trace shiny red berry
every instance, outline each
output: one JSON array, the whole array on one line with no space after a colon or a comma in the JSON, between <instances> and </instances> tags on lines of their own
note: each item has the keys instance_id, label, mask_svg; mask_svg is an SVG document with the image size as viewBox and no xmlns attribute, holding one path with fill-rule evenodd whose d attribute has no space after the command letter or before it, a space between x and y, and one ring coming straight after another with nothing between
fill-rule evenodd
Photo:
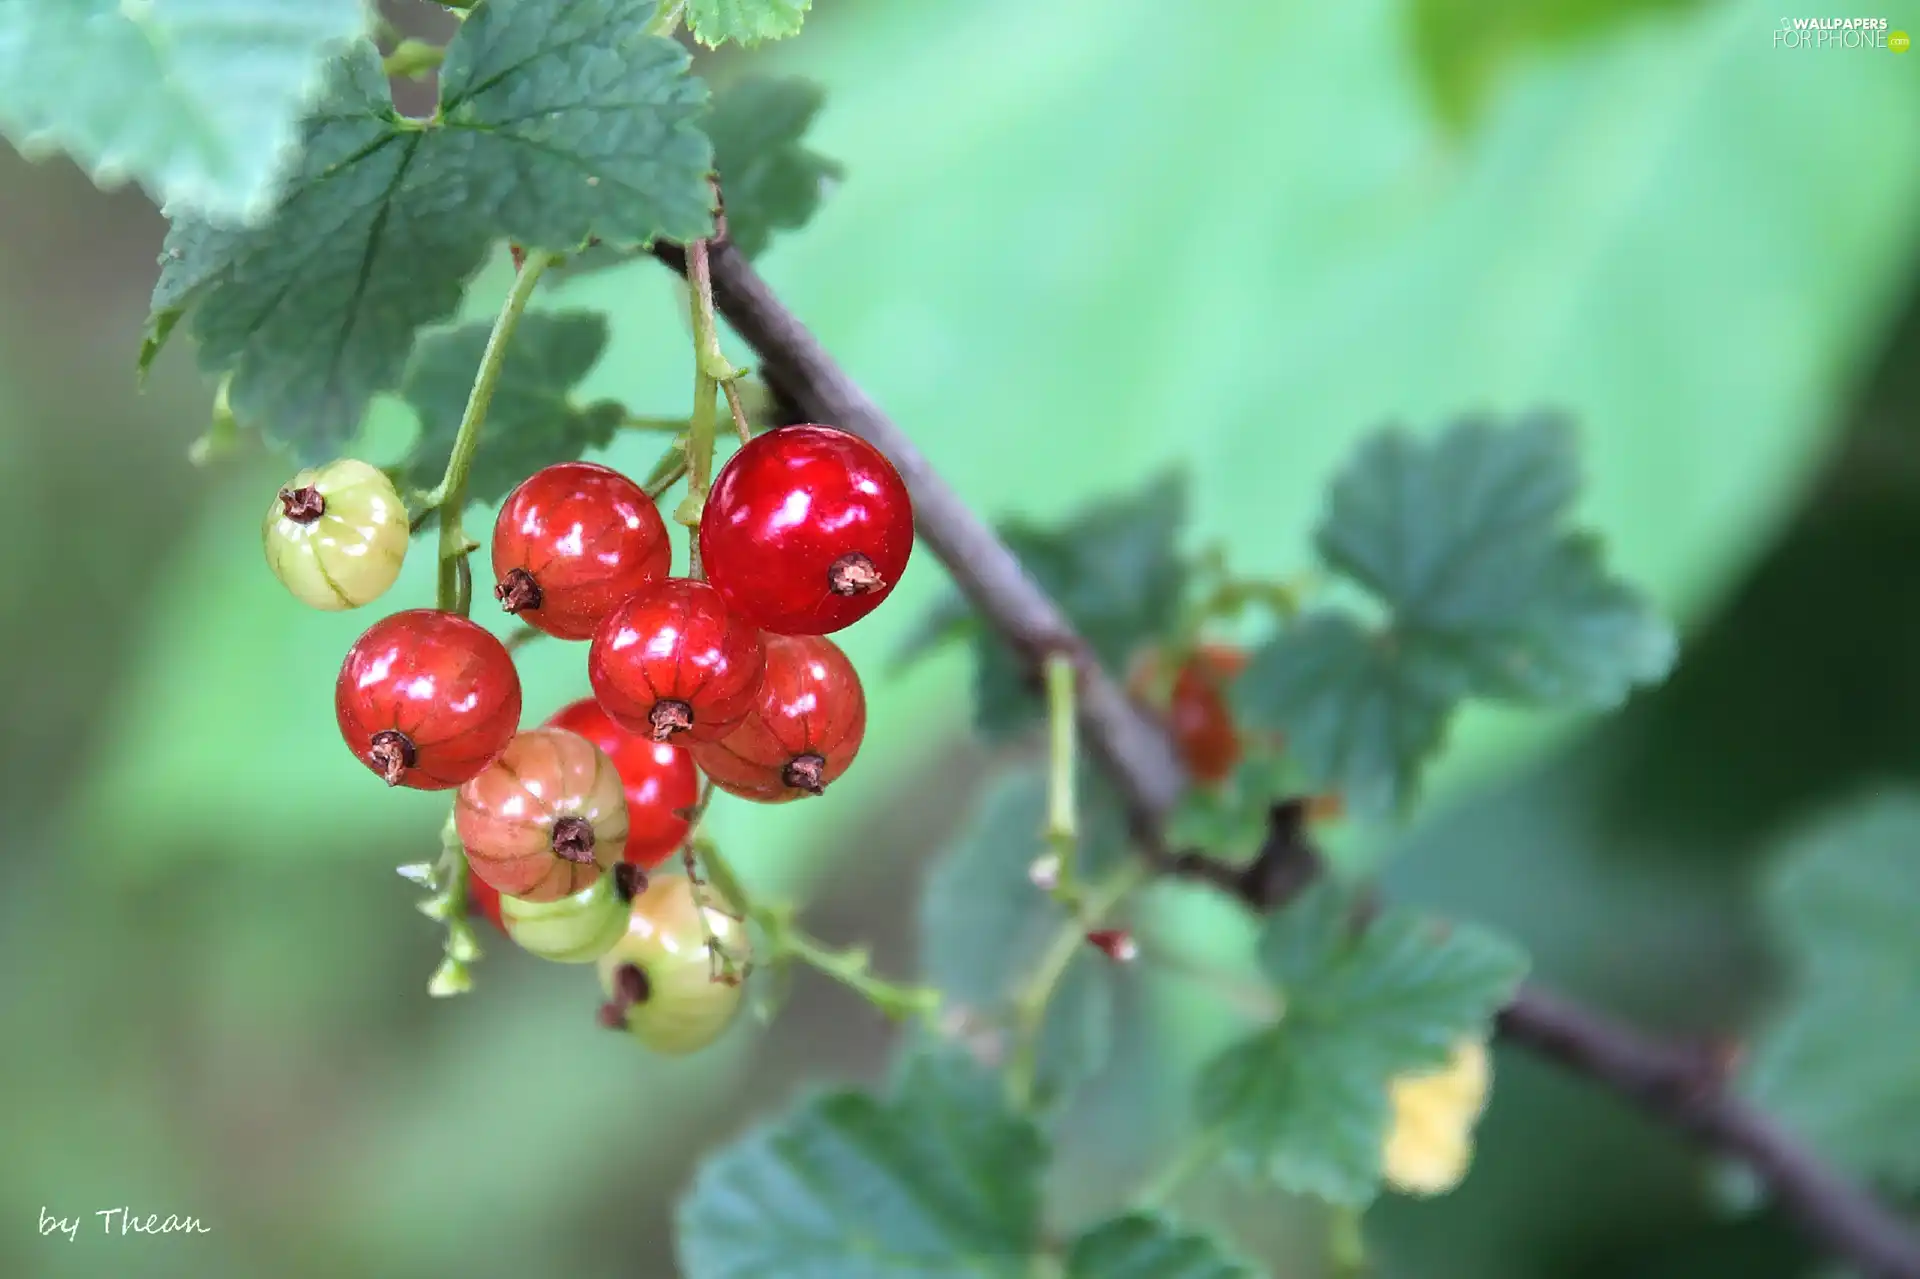
<instances>
[{"instance_id":1,"label":"shiny red berry","mask_svg":"<svg viewBox=\"0 0 1920 1279\"><path fill-rule=\"evenodd\" d=\"M389 784L427 790L455 788L485 770L504 750L516 731L521 709L521 684L509 653L496 637L464 617L436 610L418 609L396 613L371 626L350 648L336 683L336 714L342 736L357 758Z\"/></svg>"},{"instance_id":2,"label":"shiny red berry","mask_svg":"<svg viewBox=\"0 0 1920 1279\"><path fill-rule=\"evenodd\" d=\"M623 860L649 870L668 860L686 838L689 823L683 812L697 803L700 779L690 754L682 748L626 731L615 724L593 698L585 698L560 709L546 723L579 734L605 752L612 761L623 784L630 827Z\"/></svg>"},{"instance_id":3,"label":"shiny red berry","mask_svg":"<svg viewBox=\"0 0 1920 1279\"><path fill-rule=\"evenodd\" d=\"M606 613L627 596L668 574L672 555L667 531L655 505L638 484L606 467L582 461L546 467L521 483L505 500L496 519L492 547L495 595L510 614L552 636L572 640L588 640Z\"/></svg>"},{"instance_id":4,"label":"shiny red berry","mask_svg":"<svg viewBox=\"0 0 1920 1279\"><path fill-rule=\"evenodd\" d=\"M832 427L808 424L776 428L741 447L722 470L706 500L699 533L701 555L709 578L734 610L762 629L784 635L821 635L838 631L870 613L894 587L907 565L913 544L913 511L906 487L889 460L865 441Z\"/></svg>"},{"instance_id":5,"label":"shiny red berry","mask_svg":"<svg viewBox=\"0 0 1920 1279\"><path fill-rule=\"evenodd\" d=\"M840 648L825 637L789 637L766 635L766 666L758 702L739 727L720 742L696 745L689 749L694 761L717 787L743 798L776 803L818 793L847 769L860 748L866 724L866 705L859 676Z\"/></svg>"},{"instance_id":6,"label":"shiny red berry","mask_svg":"<svg viewBox=\"0 0 1920 1279\"><path fill-rule=\"evenodd\" d=\"M596 633L588 654L588 673L597 701L617 725L655 741L685 745L721 739L742 721L756 703L766 655L758 630L728 609L717 590L705 582L675 577L646 588L612 609Z\"/></svg>"}]
</instances>

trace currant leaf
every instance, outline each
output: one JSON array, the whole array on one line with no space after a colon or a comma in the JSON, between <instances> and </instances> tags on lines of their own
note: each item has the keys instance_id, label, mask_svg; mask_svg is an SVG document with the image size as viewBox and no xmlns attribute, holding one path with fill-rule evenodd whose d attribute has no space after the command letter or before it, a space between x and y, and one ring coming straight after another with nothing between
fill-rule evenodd
<instances>
[{"instance_id":1,"label":"currant leaf","mask_svg":"<svg viewBox=\"0 0 1920 1279\"><path fill-rule=\"evenodd\" d=\"M103 186L135 178L162 206L243 222L266 214L295 139L300 114L321 89L324 57L366 30L368 11L362 0L187 0L136 6L110 0L5 0L0 3L0 130L31 157L57 147Z\"/></svg>"},{"instance_id":2,"label":"currant leaf","mask_svg":"<svg viewBox=\"0 0 1920 1279\"><path fill-rule=\"evenodd\" d=\"M1297 766L1286 753L1258 749L1246 755L1227 779L1217 785L1189 787L1168 819L1166 838L1171 847L1204 849L1215 856L1238 864L1252 859L1269 834L1271 808L1278 802L1301 795L1308 789Z\"/></svg>"},{"instance_id":3,"label":"currant leaf","mask_svg":"<svg viewBox=\"0 0 1920 1279\"><path fill-rule=\"evenodd\" d=\"M1030 866L1045 851L1041 839L1046 802L1045 779L1024 771L1002 779L982 799L966 829L940 857L927 880L921 902L921 970L926 981L944 992L947 1010L963 1015L960 1034L996 1059L1006 1060L1015 1044L1014 999L1035 972L1046 949L1069 923L1064 909L1030 879ZM1054 1100L1104 1069L1113 1048L1116 967L1089 944L1073 956L1049 999L1035 1062L1036 1094ZM1124 819L1106 790L1089 776L1081 794L1082 841L1076 860L1081 878L1096 877L1126 854Z\"/></svg>"},{"instance_id":4,"label":"currant leaf","mask_svg":"<svg viewBox=\"0 0 1920 1279\"><path fill-rule=\"evenodd\" d=\"M696 39L710 48L727 41L748 45L789 37L799 33L812 0L690 0L687 9L687 22Z\"/></svg>"},{"instance_id":5,"label":"currant leaf","mask_svg":"<svg viewBox=\"0 0 1920 1279\"><path fill-rule=\"evenodd\" d=\"M1322 884L1267 921L1259 944L1262 968L1279 989L1285 1010L1282 1020L1223 1051L1203 1070L1196 1101L1201 1123L1221 1129L1235 1157L1283 1188L1347 1204L1364 1204L1377 1192L1389 1115L1388 1085L1395 1075L1445 1065L1457 1040L1470 1035L1485 1038L1493 1015L1509 999L1527 969L1524 956L1508 942L1476 928L1445 926L1405 911L1388 911L1357 931L1352 896L1335 886Z\"/></svg>"},{"instance_id":6,"label":"currant leaf","mask_svg":"<svg viewBox=\"0 0 1920 1279\"><path fill-rule=\"evenodd\" d=\"M888 1099L843 1091L813 1100L719 1152L703 1165L677 1214L679 1256L686 1279L751 1279L775 1273L795 1279L888 1279L905 1273L935 1279L1027 1279L1040 1230L1040 1180L1046 1157L1044 1139L1031 1121L1008 1110L1000 1079L966 1057L929 1053L908 1058Z\"/></svg>"},{"instance_id":7,"label":"currant leaf","mask_svg":"<svg viewBox=\"0 0 1920 1279\"><path fill-rule=\"evenodd\" d=\"M1453 711L1464 697L1601 709L1617 705L1634 687L1664 678L1677 653L1674 633L1635 592L1605 571L1596 539L1565 527L1579 484L1573 432L1555 419L1537 417L1507 427L1471 420L1428 440L1391 430L1369 438L1333 485L1315 543L1328 568L1367 589L1385 609L1385 621L1372 627L1344 610L1319 609L1255 653L1234 688L1236 710L1247 724L1281 730L1313 783L1341 792L1355 811L1374 815L1405 806L1417 788L1419 768L1438 750Z\"/></svg>"},{"instance_id":8,"label":"currant leaf","mask_svg":"<svg viewBox=\"0 0 1920 1279\"><path fill-rule=\"evenodd\" d=\"M644 34L654 6L645 0L500 0L474 9L447 49L438 114L426 122L396 115L377 54L365 43L330 65L327 87L303 127L304 154L269 221L253 229L181 217L169 233L141 362L144 368L184 312L209 374L231 373L230 401L236 416L306 458L330 455L355 434L371 396L400 382L418 329L451 314L492 243L503 237L531 247L564 252L594 237L635 244L657 235L692 236L710 230L709 144L693 122L706 97L678 44Z\"/></svg>"},{"instance_id":9,"label":"currant leaf","mask_svg":"<svg viewBox=\"0 0 1920 1279\"><path fill-rule=\"evenodd\" d=\"M1179 552L1178 538L1187 516L1188 484L1183 472L1166 472L1136 491L1088 504L1058 526L1044 527L1024 521L1009 521L998 530L1026 570L1052 598L1109 671L1119 675L1137 648L1168 633L1176 621L1188 576L1187 562ZM1036 686L996 633L960 620L966 606L955 595L937 602L929 620L899 653L906 662L965 632L972 638L976 661L975 718L977 730L990 737L1002 737L1025 729L1039 714Z\"/></svg>"},{"instance_id":10,"label":"currant leaf","mask_svg":"<svg viewBox=\"0 0 1920 1279\"><path fill-rule=\"evenodd\" d=\"M1071 1244L1066 1261L1067 1279L1254 1279L1258 1273L1253 1267L1226 1254L1214 1239L1183 1230L1156 1214L1134 1213L1108 1220L1083 1234Z\"/></svg>"},{"instance_id":11,"label":"currant leaf","mask_svg":"<svg viewBox=\"0 0 1920 1279\"><path fill-rule=\"evenodd\" d=\"M469 501L483 505L497 504L519 481L553 463L573 460L611 441L626 413L614 402L575 403L571 393L596 365L608 342L608 323L604 314L572 312L526 312L506 355L487 418L487 447L477 455L469 479ZM401 393L420 419L421 432L405 465L406 480L416 488L431 489L443 475L490 331L491 322L480 322L428 337L419 344Z\"/></svg>"},{"instance_id":12,"label":"currant leaf","mask_svg":"<svg viewBox=\"0 0 1920 1279\"><path fill-rule=\"evenodd\" d=\"M1829 815L1790 841L1770 874L1764 899L1774 935L1791 963L1790 999L1757 1042L1742 1079L1742 1089L1791 1131L1849 1172L1906 1191L1920 1186L1920 1081L1911 1066L1920 1056L1920 939L1912 922L1920 916L1920 879L1913 874L1913 850L1920 845L1920 796L1897 792Z\"/></svg>"},{"instance_id":13,"label":"currant leaf","mask_svg":"<svg viewBox=\"0 0 1920 1279\"><path fill-rule=\"evenodd\" d=\"M802 228L816 212L828 186L844 174L840 164L804 146L802 140L824 103L824 88L802 78L747 77L717 93L706 127L714 149L714 162L725 196L729 238L745 257L756 257L767 248L775 232Z\"/></svg>"}]
</instances>

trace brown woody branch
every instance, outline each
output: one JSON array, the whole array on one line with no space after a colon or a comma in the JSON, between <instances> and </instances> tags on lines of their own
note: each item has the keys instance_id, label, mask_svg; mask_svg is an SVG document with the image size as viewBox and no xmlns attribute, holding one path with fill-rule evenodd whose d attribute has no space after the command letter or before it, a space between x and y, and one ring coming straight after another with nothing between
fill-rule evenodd
<instances>
[{"instance_id":1,"label":"brown woody branch","mask_svg":"<svg viewBox=\"0 0 1920 1279\"><path fill-rule=\"evenodd\" d=\"M1094 661L1064 615L1027 574L1011 551L940 476L925 456L838 364L730 244L715 242L710 259L716 308L760 357L762 377L809 420L832 423L867 440L891 459L912 492L919 537L943 563L975 610L1034 664L1049 651L1079 654L1078 707L1082 737L1125 799L1137 839L1164 872L1205 881L1261 910L1273 910L1295 895L1318 872L1318 859L1304 837L1299 805L1276 805L1265 845L1250 865L1238 868L1198 854L1170 852L1161 838L1162 823L1186 783L1165 734ZM1499 1016L1502 1037L1603 1086L1703 1147L1747 1166L1809 1235L1874 1279L1920 1279L1920 1241L1909 1225L1727 1089L1725 1064L1712 1054L1659 1042L1530 985ZM678 246L661 243L653 251L669 267L685 274L686 258Z\"/></svg>"}]
</instances>

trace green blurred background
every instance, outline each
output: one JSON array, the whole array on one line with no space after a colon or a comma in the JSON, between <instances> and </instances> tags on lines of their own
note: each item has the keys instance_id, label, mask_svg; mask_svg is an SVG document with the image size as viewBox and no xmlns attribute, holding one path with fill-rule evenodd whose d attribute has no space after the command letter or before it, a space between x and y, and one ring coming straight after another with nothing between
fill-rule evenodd
<instances>
[{"instance_id":1,"label":"green blurred background","mask_svg":"<svg viewBox=\"0 0 1920 1279\"><path fill-rule=\"evenodd\" d=\"M1383 859L1399 896L1497 922L1531 945L1543 976L1659 1028L1736 1032L1765 1010L1778 982L1752 912L1751 883L1783 826L1920 768L1920 441L1902 382L1920 355L1920 55L1771 48L1779 13L1756 3L1208 0L825 0L799 41L709 61L716 81L748 69L807 73L830 90L814 142L848 169L814 226L774 248L763 267L795 308L982 511L1046 518L1182 460L1195 477L1196 540L1226 539L1244 570L1297 570L1327 473L1363 430L1472 412L1564 407L1582 424L1592 483L1584 512L1688 636L1677 677L1601 726L1485 713L1458 726L1423 819L1404 831L1345 831L1343 852ZM391 866L433 853L443 799L386 792L338 746L328 701L339 656L370 618L303 611L264 570L257 520L284 467L252 452L201 472L185 460L210 401L180 343L141 395L131 372L164 222L136 192L97 193L66 163L31 166L0 148L0 531L6 698L0 700L0 1274L11 1276L672 1276L669 1213L699 1153L810 1086L880 1073L890 1034L864 1006L806 977L780 1016L687 1063L656 1063L593 1025L591 978L491 947L473 997L437 1005L422 990L439 942ZM1410 1276L1796 1276L1813 1263L1771 1215L1726 1215L1709 1169L1611 1100L1506 1054L1474 1172L1451 1199L1383 1205L1372 1217L1383 1273ZM890 676L887 660L942 579L923 553L891 606L845 635L875 706L863 765L821 802L767 810L716 805L716 829L759 892L802 895L821 934L875 940L884 965L910 965L917 886L973 788L995 765L968 738L963 654ZM1058 1205L1070 1217L1122 1189L1178 1137L1184 1080L1235 1028L1232 1011L1173 978L1134 975L1125 995L1122 1060L1071 1117ZM617 338L587 389L656 413L685 411L687 345L669 277L642 266L569 281L538 301L613 311ZM1189 1205L1231 1223L1278 1275L1314 1275L1322 1246L1309 1218L1216 1183ZM1230 952L1242 940L1221 910L1185 890L1159 889L1147 926L1190 949ZM530 718L586 691L579 649L549 642L524 652ZM202 1236L100 1238L95 1211L118 1206L206 1221ZM84 1220L79 1242L35 1235L41 1210ZM474 290L474 313L491 311L505 285L504 253ZM382 407L370 449L409 431L404 409ZM432 585L416 563L390 600L425 600ZM644 470L656 444L631 440L608 460ZM1920 6L1888 0L1893 27L1920 26Z\"/></svg>"}]
</instances>

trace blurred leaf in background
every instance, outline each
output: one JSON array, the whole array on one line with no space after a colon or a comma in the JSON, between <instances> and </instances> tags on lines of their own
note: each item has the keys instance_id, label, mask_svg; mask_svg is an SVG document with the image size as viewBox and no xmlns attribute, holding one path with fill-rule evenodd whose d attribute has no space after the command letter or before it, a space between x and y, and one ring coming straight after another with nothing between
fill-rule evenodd
<instances>
[{"instance_id":1,"label":"blurred leaf in background","mask_svg":"<svg viewBox=\"0 0 1920 1279\"><path fill-rule=\"evenodd\" d=\"M1324 486L1358 438L1384 424L1553 406L1580 424L1593 485L1576 518L1605 535L1616 567L1696 636L1699 667L1603 732L1519 768L1537 734L1494 712L1463 718L1419 828L1395 846L1395 895L1491 921L1525 942L1547 974L1658 1024L1738 1028L1768 973L1741 870L1773 820L1841 785L1915 773L1910 555L1920 491L1912 445L1888 431L1800 525L1794 523L1913 283L1920 182L1920 90L1912 59L1770 55L1778 12L1736 0L1593 25L1590 39L1513 43L1463 132L1436 119L1411 7L1378 0L1314 7L1236 0L1192 23L1147 0L992 0L944 7L836 0L794 42L747 55L756 74L804 73L828 95L808 144L848 172L806 233L777 240L762 265L799 314L985 515L1050 524L1177 461L1189 470L1195 544L1224 539L1247 572L1298 570ZM669 1274L668 1215L692 1156L778 1108L803 1078L873 1075L884 1041L843 1002L821 999L683 1069L643 1065L615 1037L596 1038L580 983L522 965L495 940L472 1004L449 1013L418 992L434 943L389 867L431 848L440 810L372 784L335 740L327 701L341 653L370 618L315 618L287 602L263 568L254 530L285 463L245 457L206 477L179 460L206 418L174 356L143 403L115 378L136 346L161 224L123 198L102 202L71 171L0 158L0 485L9 547L31 582L0 600L17 678L1 714L13 811L0 878L0 1088L33 1104L0 1115L0 1216L22 1222L56 1199L174 1203L217 1224L195 1255L54 1250L0 1231L0 1273L256 1275ZM1799 1279L1805 1258L1771 1217L1724 1224L1704 1211L1697 1170L1671 1142L1530 1063L1502 1060L1473 1175L1442 1204L1377 1208L1381 1273L1429 1279L1676 1274ZM946 794L918 764L957 751L971 692L958 653L870 687L868 756L824 801L773 810L717 805L716 829L756 886L805 889L838 860L847 934L896 928L927 843L909 818ZM1117 1061L1063 1141L1056 1181L1089 1196L1135 1174L1181 1119L1194 1071L1245 1029L1243 1014L1175 979L1120 992ZM686 411L685 305L664 273L644 266L568 280L540 303L612 317L609 348L574 394L670 416ZM943 585L923 550L888 608L845 635L849 655L876 674ZM1274 1275L1306 1274L1297 1211L1221 1195L1248 1250ZM1149 922L1207 960L1247 944L1198 894L1163 892ZM582 692L577 649L537 644L524 653L530 716ZM506 287L504 254L475 283L465 320L489 311ZM623 438L598 457L640 472L659 442ZM367 451L409 438L403 413L386 406ZM391 598L424 600L432 573L417 563ZM529 1078L565 1104L529 1119ZM607 1090L557 1086L559 1061Z\"/></svg>"}]
</instances>

